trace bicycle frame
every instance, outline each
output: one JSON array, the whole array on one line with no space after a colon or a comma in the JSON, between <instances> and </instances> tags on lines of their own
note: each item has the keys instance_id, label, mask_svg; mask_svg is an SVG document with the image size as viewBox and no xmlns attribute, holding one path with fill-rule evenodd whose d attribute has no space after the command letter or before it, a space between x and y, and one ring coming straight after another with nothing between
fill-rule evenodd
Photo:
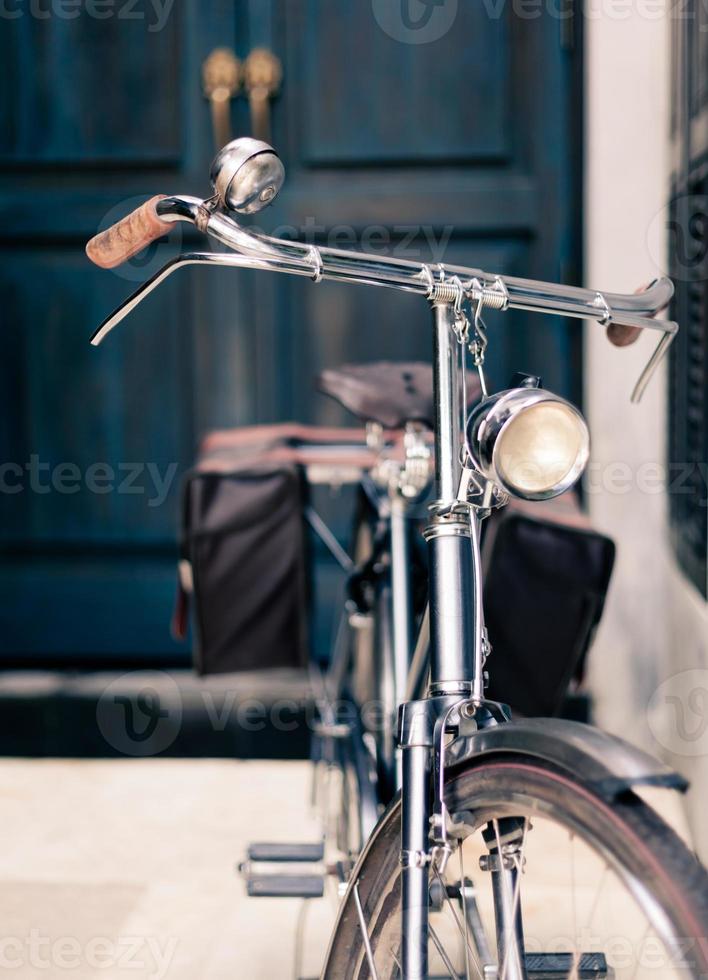
<instances>
[{"instance_id":1,"label":"bicycle frame","mask_svg":"<svg viewBox=\"0 0 708 980\"><path fill-rule=\"evenodd\" d=\"M662 335L635 387L632 399L638 401L678 329L675 323L650 319L669 301L674 287L664 278L642 292L629 296L493 275L460 266L428 265L395 259L283 241L242 228L214 198L207 202L187 197L170 197L158 201L155 209L162 222L188 221L234 251L230 254L191 253L173 260L105 321L91 340L96 345L143 299L176 269L192 263L283 272L312 278L384 286L425 296L432 306L435 419L435 500L425 534L429 555L430 605L430 686L427 698L400 705L399 738L402 754L402 967L404 980L423 980L427 975L429 871L436 849L443 852L446 838L445 817L441 787L435 784L442 769L439 747L455 713L474 719L476 710L485 708L483 677L484 640L478 515L461 491L464 453L459 344L455 329L463 302L471 305L476 317L484 306L502 310L515 308L660 331ZM401 629L395 664L400 686L404 651L408 662L410 639ZM406 597L394 578L401 623L404 617ZM393 542L401 562L402 546L399 534Z\"/></svg>"}]
</instances>

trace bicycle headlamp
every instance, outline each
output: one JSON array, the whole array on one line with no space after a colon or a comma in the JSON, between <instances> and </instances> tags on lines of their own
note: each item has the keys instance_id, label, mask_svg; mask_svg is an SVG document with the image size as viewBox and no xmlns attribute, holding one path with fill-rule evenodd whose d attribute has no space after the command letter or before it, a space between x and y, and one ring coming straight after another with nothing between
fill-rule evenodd
<instances>
[{"instance_id":1,"label":"bicycle headlamp","mask_svg":"<svg viewBox=\"0 0 708 980\"><path fill-rule=\"evenodd\" d=\"M549 499L562 493L573 485L583 473L589 457L589 432L583 416L573 405L556 395L543 389L515 388L500 393L481 402L471 414L467 424L468 446L475 464L483 474L511 495L531 500Z\"/></svg>"}]
</instances>

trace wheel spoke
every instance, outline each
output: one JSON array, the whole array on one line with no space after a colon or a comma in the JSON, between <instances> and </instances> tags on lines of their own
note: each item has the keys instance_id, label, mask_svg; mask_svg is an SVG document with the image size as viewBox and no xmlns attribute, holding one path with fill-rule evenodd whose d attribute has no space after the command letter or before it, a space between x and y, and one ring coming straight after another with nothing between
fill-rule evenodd
<instances>
[{"instance_id":1,"label":"wheel spoke","mask_svg":"<svg viewBox=\"0 0 708 980\"><path fill-rule=\"evenodd\" d=\"M434 866L434 872L441 886L444 900L451 912L454 920L465 944L467 950L471 956L477 973L480 980L484 980L484 972L479 963L476 953L472 948L469 942L469 936L466 928L461 922L457 913L447 892L447 886L438 869Z\"/></svg>"},{"instance_id":2,"label":"wheel spoke","mask_svg":"<svg viewBox=\"0 0 708 980\"><path fill-rule=\"evenodd\" d=\"M354 885L353 891L354 899L360 926L362 933L365 951L369 967L373 980L378 980L378 976L375 964L366 922L359 893L359 882Z\"/></svg>"},{"instance_id":3,"label":"wheel spoke","mask_svg":"<svg viewBox=\"0 0 708 980\"><path fill-rule=\"evenodd\" d=\"M432 925L429 925L429 933L434 945L444 964L452 980L458 980L457 972L454 966L451 962L437 934Z\"/></svg>"},{"instance_id":4,"label":"wheel spoke","mask_svg":"<svg viewBox=\"0 0 708 980\"><path fill-rule=\"evenodd\" d=\"M399 972L399 976L403 977L402 976L403 970L401 962L398 957L394 948L391 948L389 951L390 955L397 967Z\"/></svg>"},{"instance_id":5,"label":"wheel spoke","mask_svg":"<svg viewBox=\"0 0 708 980\"><path fill-rule=\"evenodd\" d=\"M484 967L493 963L492 955L488 945L483 923L478 906L474 884L470 878L468 887L468 880L465 874L463 854L465 847L461 844L459 848L460 868L460 896L466 928L471 937L473 948L476 949L478 962ZM469 948L465 944L466 968L466 980L470 980L470 972L468 960Z\"/></svg>"},{"instance_id":6,"label":"wheel spoke","mask_svg":"<svg viewBox=\"0 0 708 980\"><path fill-rule=\"evenodd\" d=\"M576 884L575 847L575 835L570 834L571 846L571 879L574 935L573 934L574 950L572 964L567 980L578 980L579 969L583 951L577 947L578 936L576 899L577 889ZM599 905L599 900L602 893L609 868L605 862L595 893L585 927L589 932Z\"/></svg>"},{"instance_id":7,"label":"wheel spoke","mask_svg":"<svg viewBox=\"0 0 708 980\"><path fill-rule=\"evenodd\" d=\"M294 980L298 980L302 976L303 970L304 936L309 902L305 900L301 904L298 915L295 933L295 946L293 960L293 976Z\"/></svg>"},{"instance_id":8,"label":"wheel spoke","mask_svg":"<svg viewBox=\"0 0 708 980\"><path fill-rule=\"evenodd\" d=\"M578 946L577 904L577 895L575 865L575 835L570 833L570 860L571 896L573 923L573 940L574 950L571 971L567 980L578 980L578 972L581 955L581 951Z\"/></svg>"},{"instance_id":9,"label":"wheel spoke","mask_svg":"<svg viewBox=\"0 0 708 980\"><path fill-rule=\"evenodd\" d=\"M467 910L466 887L463 858L463 846L461 842L458 849L459 855L461 896L463 916L465 928L465 937L463 942L465 965L465 980L471 980L470 962L469 955L469 922Z\"/></svg>"},{"instance_id":10,"label":"wheel spoke","mask_svg":"<svg viewBox=\"0 0 708 980\"><path fill-rule=\"evenodd\" d=\"M521 846L518 853L512 857L516 866L517 873L511 905L511 923L503 923L507 934L503 937L504 943L504 955L498 980L505 980L509 962L510 945L517 942L515 926L520 900L521 879L523 870L523 863L528 825L528 819L524 817ZM498 822L495 818L493 823L499 859L502 888L506 890L508 899L508 887L506 877L503 873L503 856ZM522 972L525 976L525 966L523 960L523 951L518 952Z\"/></svg>"},{"instance_id":11,"label":"wheel spoke","mask_svg":"<svg viewBox=\"0 0 708 980\"><path fill-rule=\"evenodd\" d=\"M647 937L651 931L651 927L649 923L647 923L638 946L638 950L641 950L645 941L646 941ZM637 961L632 976L631 980L636 980L636 979L640 964L640 959L637 955Z\"/></svg>"}]
</instances>

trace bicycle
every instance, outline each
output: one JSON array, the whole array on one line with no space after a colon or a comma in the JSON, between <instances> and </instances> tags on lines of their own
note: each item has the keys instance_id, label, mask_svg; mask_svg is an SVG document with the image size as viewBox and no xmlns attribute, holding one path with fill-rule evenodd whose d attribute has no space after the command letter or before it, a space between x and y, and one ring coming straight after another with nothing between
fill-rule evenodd
<instances>
[{"instance_id":1,"label":"bicycle","mask_svg":"<svg viewBox=\"0 0 708 980\"><path fill-rule=\"evenodd\" d=\"M679 328L674 322L653 319L673 295L670 280L662 279L630 296L488 274L466 267L425 264L279 240L240 226L233 214L258 212L275 198L284 180L284 167L270 145L244 138L224 147L212 167L213 196L205 200L179 196L154 198L86 246L90 259L106 268L119 264L184 220L229 248L228 253L189 253L173 260L103 322L91 340L96 345L171 273L188 264L246 268L386 287L416 293L429 302L433 313L434 437L434 498L425 532L429 569L429 677L419 697L408 650L404 696L399 710L400 790L372 831L349 875L323 969L322 977L421 980L442 968L447 976L508 979L655 976L708 976L708 875L694 856L640 796L643 786L682 790L686 782L657 760L594 728L560 720L512 720L504 705L485 699L484 676L488 646L481 603L480 522L510 497L547 500L569 488L580 477L589 456L588 430L573 405L531 383L493 394L487 391L483 355L489 339L482 315L484 309L519 309L591 320L614 329L614 342L641 328L662 334L633 391L638 401ZM468 353L479 376L483 399L467 418L464 394ZM617 940L624 940L625 959L617 955ZM544 876L530 880L537 865Z\"/></svg>"}]
</instances>

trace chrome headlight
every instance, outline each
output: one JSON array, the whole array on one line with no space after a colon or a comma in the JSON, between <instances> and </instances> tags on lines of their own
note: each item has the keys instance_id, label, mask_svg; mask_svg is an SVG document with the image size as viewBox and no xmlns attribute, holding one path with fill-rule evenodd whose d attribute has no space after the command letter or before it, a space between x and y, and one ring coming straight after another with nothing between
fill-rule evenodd
<instances>
[{"instance_id":1,"label":"chrome headlight","mask_svg":"<svg viewBox=\"0 0 708 980\"><path fill-rule=\"evenodd\" d=\"M573 405L556 395L542 389L517 388L502 392L480 403L470 416L467 426L468 446L475 464L483 474L511 495L531 500L547 499L561 494L579 479L588 461L590 444L588 428L582 415Z\"/></svg>"}]
</instances>

